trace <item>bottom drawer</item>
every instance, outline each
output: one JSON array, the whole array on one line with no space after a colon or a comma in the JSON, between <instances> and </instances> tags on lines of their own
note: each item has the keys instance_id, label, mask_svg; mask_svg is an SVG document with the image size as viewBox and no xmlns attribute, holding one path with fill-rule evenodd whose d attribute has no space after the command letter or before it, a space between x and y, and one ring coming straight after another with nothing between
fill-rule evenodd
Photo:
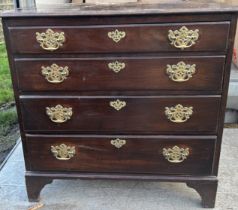
<instances>
[{"instance_id":1,"label":"bottom drawer","mask_svg":"<svg viewBox=\"0 0 238 210\"><path fill-rule=\"evenodd\" d=\"M213 157L216 137L212 136L124 136L68 136L64 135L60 136L39 135L27 135L26 140L26 157L30 164L30 170L65 171L96 172L143 173L172 174L201 175L207 175L211 173L212 169Z\"/></svg>"}]
</instances>

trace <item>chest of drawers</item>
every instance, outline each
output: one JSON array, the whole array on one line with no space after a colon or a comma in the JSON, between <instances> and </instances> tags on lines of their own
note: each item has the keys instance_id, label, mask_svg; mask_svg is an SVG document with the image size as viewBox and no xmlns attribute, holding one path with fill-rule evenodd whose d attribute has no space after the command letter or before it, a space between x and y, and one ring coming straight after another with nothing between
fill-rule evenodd
<instances>
[{"instance_id":1,"label":"chest of drawers","mask_svg":"<svg viewBox=\"0 0 238 210\"><path fill-rule=\"evenodd\" d=\"M145 180L183 182L197 190L201 196L203 207L214 207L217 187L217 177L229 76L236 23L236 15L237 7L217 4L181 4L174 5L142 4L116 7L96 6L88 9L81 6L79 10L70 8L51 11L20 11L10 12L3 15L3 25L8 52L19 119L26 166L26 184L29 200L37 200L42 188L54 179L77 178L84 179Z\"/></svg>"}]
</instances>

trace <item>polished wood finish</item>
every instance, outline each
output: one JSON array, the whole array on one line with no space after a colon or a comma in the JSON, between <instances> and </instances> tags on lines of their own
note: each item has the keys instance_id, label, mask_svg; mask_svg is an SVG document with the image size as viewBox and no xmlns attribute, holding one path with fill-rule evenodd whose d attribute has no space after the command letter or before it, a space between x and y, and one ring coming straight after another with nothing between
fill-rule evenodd
<instances>
[{"instance_id":1,"label":"polished wood finish","mask_svg":"<svg viewBox=\"0 0 238 210\"><path fill-rule=\"evenodd\" d=\"M103 4L90 4L90 6L87 4L64 4L66 5L58 4L60 5L55 4L47 6L47 9L44 10L31 8L22 10L22 9L12 12L4 12L3 17L55 17L68 16L66 17L103 16L109 16L115 15L119 16L123 15L126 16L131 15L135 16L140 15L145 15L149 16L154 14L159 15L176 15L197 14L201 15L208 14L217 14L222 15L225 13L236 13L238 9L238 5L236 1L223 0L221 4L221 0L212 0L208 1L204 0L197 1L193 0L186 1L182 0L170 1L161 1L163 2L152 0L141 0L135 3L119 4L109 4L111 5Z\"/></svg>"},{"instance_id":2,"label":"polished wood finish","mask_svg":"<svg viewBox=\"0 0 238 210\"><path fill-rule=\"evenodd\" d=\"M53 179L42 177L38 177L36 180L35 178L30 176L26 176L25 178L27 193L28 197L30 202L34 202L39 201L39 196L40 192L43 188L45 185L50 184L52 183ZM35 187L32 187L33 186Z\"/></svg>"},{"instance_id":3,"label":"polished wood finish","mask_svg":"<svg viewBox=\"0 0 238 210\"><path fill-rule=\"evenodd\" d=\"M53 98L50 96L45 97L37 96L22 96L20 100L24 130L28 132L51 132L53 131L58 133L67 132L94 133L94 134L107 132L110 133L153 133L151 134L160 133L170 134L173 133L179 134L188 133L198 133L215 134L217 130L217 122L219 114L220 96L210 96L212 97L203 96L191 97L173 96L165 97L167 96L137 97L97 97L88 97L54 96ZM175 107L178 103L186 107L193 107L193 113L187 121L183 123L176 123L169 121L165 114L165 107ZM57 124L50 120L46 113L46 107L54 107L59 104L63 106L72 108L73 113L71 119L64 123ZM119 99L126 102L126 106L118 111L109 105L111 101L115 101Z\"/></svg>"},{"instance_id":4,"label":"polished wood finish","mask_svg":"<svg viewBox=\"0 0 238 210\"><path fill-rule=\"evenodd\" d=\"M140 173L172 174L197 175L207 175L211 173L215 143L216 138L212 137L182 136L175 137L163 136L141 136L137 137L131 136L62 136L34 136L27 136L27 145L28 157L30 161L30 170L61 171L71 171L94 172L92 171L103 172ZM175 145L182 148L189 148L189 155L181 164L175 163L170 163L163 155L163 148L173 148ZM59 145L63 143L69 146L74 146L76 151L75 156L70 159L65 161L56 159L50 151L51 146ZM111 144L111 140L116 138L126 140L126 144L119 148L117 148Z\"/></svg>"},{"instance_id":5,"label":"polished wood finish","mask_svg":"<svg viewBox=\"0 0 238 210\"><path fill-rule=\"evenodd\" d=\"M182 56L164 57L159 56L149 57L142 56L134 57L120 57L115 57L83 58L74 57L72 58L54 58L50 59L46 58L38 59L16 59L15 62L18 78L19 90L24 91L95 91L99 89L106 91L136 91L145 90L150 91L167 90L208 91L216 91L217 93L221 93L222 87L225 58L224 56L191 56L186 57ZM170 79L168 74L166 74L167 65L175 65L181 61L190 65L196 65L196 71L192 78L184 82L175 82ZM55 64L61 67L67 66L69 70L69 75L61 84L55 84L49 83L41 73L42 67L52 66L50 65ZM108 64L116 61L126 64L124 68L117 73L108 67Z\"/></svg>"},{"instance_id":6,"label":"polished wood finish","mask_svg":"<svg viewBox=\"0 0 238 210\"><path fill-rule=\"evenodd\" d=\"M216 180L212 181L205 181L199 182L193 181L189 181L186 183L188 187L194 188L199 194L200 195L202 199L202 203L203 207L208 208L213 208L215 205L218 182L219 181Z\"/></svg>"},{"instance_id":7,"label":"polished wood finish","mask_svg":"<svg viewBox=\"0 0 238 210\"><path fill-rule=\"evenodd\" d=\"M42 188L54 179L71 179L75 178L86 179L137 180L183 182L195 189L201 195L203 207L214 207L216 194L218 167L222 137L223 124L229 79L231 59L237 20L236 12L238 8L224 4L184 3L175 5L163 4L142 4L126 6L95 6L90 9L83 7L78 10L67 9L40 11L18 11L4 14L3 23L11 70L23 145L26 168L26 183L29 200L37 200ZM183 50L173 48L168 39L168 29L180 29L184 25L193 30L199 28L200 38L193 47ZM43 50L35 38L35 33L44 31L49 28L58 31L65 31L67 41L57 51L49 52ZM167 64L175 64L181 61L191 64L196 64L197 72L185 83L176 83L169 79L165 69ZM69 66L70 73L67 79L59 84L49 84L41 74L41 66L46 66L54 63L64 66ZM184 123L173 123L164 116L165 107L178 105L193 106L193 115ZM58 105L74 108L72 118L63 124L56 124L50 120L44 108ZM161 148L174 146L189 147L190 155L181 163L170 163L162 157ZM49 148L59 144L75 145L76 155L67 161L56 160ZM107 37L107 33L116 29L125 30L128 35L117 44ZM116 60L126 63L126 67L118 73L108 70L108 62ZM118 112L109 105L110 101L118 99L127 101L127 105ZM111 144L109 140L118 138L126 140L126 144L119 149Z\"/></svg>"},{"instance_id":8,"label":"polished wood finish","mask_svg":"<svg viewBox=\"0 0 238 210\"><path fill-rule=\"evenodd\" d=\"M181 50L171 45L168 36L169 30L178 30L185 25L190 30L194 30L199 29L199 33L200 35L197 44L183 51L227 51L227 43L229 28L230 27L229 22L221 22L195 23L169 24L149 24L125 25L103 26L86 26L78 27L74 26L60 27L55 27L51 30L55 32L64 32L66 41L59 49L53 53L116 53L156 52L181 52ZM12 40L12 44L14 47L14 53L52 53L52 52L42 49L36 39L36 32L42 33L49 29L48 25L43 27L33 27L29 28L25 27L10 27L9 32ZM117 30L127 33L124 37L117 43L108 37L108 33ZM215 34L217 38L213 38Z\"/></svg>"},{"instance_id":9,"label":"polished wood finish","mask_svg":"<svg viewBox=\"0 0 238 210\"><path fill-rule=\"evenodd\" d=\"M166 175L134 174L124 174L114 173L110 174L100 173L94 174L96 173L73 173L69 172L65 173L59 172L61 173L37 172L26 172L26 180L28 183L28 178L31 182L31 187L28 188L32 191L28 191L28 195L36 201L39 200L39 195L40 193L38 189L43 187L54 179L84 179L89 180L102 179L100 180L108 179L117 181L120 180L139 180L148 181L173 182L177 182L186 183L188 187L193 188L198 192L202 200L202 204L204 208L213 208L215 204L216 195L217 187L218 182L216 177L196 176L184 176L180 175L178 176L172 175L168 176ZM42 186L38 187L38 183L34 183L32 182L39 180ZM33 190L38 190L37 193Z\"/></svg>"}]
</instances>

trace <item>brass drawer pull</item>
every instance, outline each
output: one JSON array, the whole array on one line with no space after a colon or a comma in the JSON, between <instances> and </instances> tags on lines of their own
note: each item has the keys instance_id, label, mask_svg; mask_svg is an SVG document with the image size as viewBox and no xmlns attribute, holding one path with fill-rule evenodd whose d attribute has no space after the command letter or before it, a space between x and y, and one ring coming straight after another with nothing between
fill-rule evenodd
<instances>
[{"instance_id":1,"label":"brass drawer pull","mask_svg":"<svg viewBox=\"0 0 238 210\"><path fill-rule=\"evenodd\" d=\"M108 68L115 72L116 73L118 73L126 67L124 66L126 66L124 62L114 61L116 62L112 62L108 64Z\"/></svg>"},{"instance_id":2,"label":"brass drawer pull","mask_svg":"<svg viewBox=\"0 0 238 210\"><path fill-rule=\"evenodd\" d=\"M177 146L172 147L174 148L163 148L163 155L165 158L167 160L172 163L180 163L184 161L189 155L189 148L181 148Z\"/></svg>"},{"instance_id":3,"label":"brass drawer pull","mask_svg":"<svg viewBox=\"0 0 238 210\"><path fill-rule=\"evenodd\" d=\"M62 144L58 146L51 146L51 151L55 158L59 160L68 160L75 156L76 151L75 150L75 146L68 146L64 144Z\"/></svg>"},{"instance_id":4,"label":"brass drawer pull","mask_svg":"<svg viewBox=\"0 0 238 210\"><path fill-rule=\"evenodd\" d=\"M126 37L126 32L124 31L120 31L117 29L114 31L108 32L108 37L113 40L113 41L117 43L121 41L122 39Z\"/></svg>"},{"instance_id":5,"label":"brass drawer pull","mask_svg":"<svg viewBox=\"0 0 238 210\"><path fill-rule=\"evenodd\" d=\"M175 82L183 82L188 81L191 77L192 79L193 74L197 73L196 72L196 64L191 65L187 64L186 64L182 61L174 65L167 65L166 73L168 74L170 79Z\"/></svg>"},{"instance_id":6,"label":"brass drawer pull","mask_svg":"<svg viewBox=\"0 0 238 210\"><path fill-rule=\"evenodd\" d=\"M124 101L122 101L118 99L114 101L112 101L110 102L110 106L114 108L114 109L118 111L125 107L126 106L126 102Z\"/></svg>"},{"instance_id":7,"label":"brass drawer pull","mask_svg":"<svg viewBox=\"0 0 238 210\"><path fill-rule=\"evenodd\" d=\"M64 32L55 32L51 29L47 29L46 32L40 33L41 32L36 32L36 39L39 44L40 42L40 46L45 50L50 51L54 51L58 49L62 46L65 41L65 37Z\"/></svg>"},{"instance_id":8,"label":"brass drawer pull","mask_svg":"<svg viewBox=\"0 0 238 210\"><path fill-rule=\"evenodd\" d=\"M189 30L185 25L178 30L172 31L174 30L169 30L168 33L168 37L171 42L171 45L182 50L186 48L190 48L192 46L196 44L196 42L199 38L199 30L197 29L193 30Z\"/></svg>"},{"instance_id":9,"label":"brass drawer pull","mask_svg":"<svg viewBox=\"0 0 238 210\"><path fill-rule=\"evenodd\" d=\"M111 140L111 144L117 148L119 149L120 148L126 144L126 140L120 139L119 138Z\"/></svg>"},{"instance_id":10,"label":"brass drawer pull","mask_svg":"<svg viewBox=\"0 0 238 210\"><path fill-rule=\"evenodd\" d=\"M49 117L52 122L59 123L63 123L69 120L69 118L70 120L73 113L72 108L64 107L61 105L57 105L54 107L46 107L46 113Z\"/></svg>"},{"instance_id":11,"label":"brass drawer pull","mask_svg":"<svg viewBox=\"0 0 238 210\"><path fill-rule=\"evenodd\" d=\"M58 64L53 64L50 66L46 66L48 67L42 66L41 69L42 69L41 72L42 74L49 83L57 84L58 83L62 83L65 79L66 81L68 74L69 76L69 70L68 66L63 67L56 65Z\"/></svg>"},{"instance_id":12,"label":"brass drawer pull","mask_svg":"<svg viewBox=\"0 0 238 210\"><path fill-rule=\"evenodd\" d=\"M179 104L174 107L165 107L165 114L170 121L176 123L181 123L185 122L190 118L193 113L193 107L184 107L183 105Z\"/></svg>"}]
</instances>

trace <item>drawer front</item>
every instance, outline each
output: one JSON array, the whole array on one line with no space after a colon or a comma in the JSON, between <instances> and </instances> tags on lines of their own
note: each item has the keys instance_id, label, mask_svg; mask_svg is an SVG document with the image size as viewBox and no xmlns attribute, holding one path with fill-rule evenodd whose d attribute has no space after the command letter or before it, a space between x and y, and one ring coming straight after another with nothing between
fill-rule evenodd
<instances>
[{"instance_id":1,"label":"drawer front","mask_svg":"<svg viewBox=\"0 0 238 210\"><path fill-rule=\"evenodd\" d=\"M140 24L122 25L108 26L104 25L94 26L76 26L48 27L13 27L9 28L14 53L98 53L103 52L107 53L116 52L154 52L185 51L225 51L227 48L227 41L229 32L230 22L206 22L202 23L196 22L194 23L162 24Z\"/></svg>"},{"instance_id":2,"label":"drawer front","mask_svg":"<svg viewBox=\"0 0 238 210\"><path fill-rule=\"evenodd\" d=\"M119 57L111 58L83 58L79 59L75 58L53 59L22 59L16 60L15 66L18 75L19 89L25 91L86 91L90 90L95 91L99 90L103 91L120 90L118 91L128 90L132 91L137 90L176 90L221 91L223 78L222 79L225 57L223 56L208 56L204 57L136 57L127 57L123 58Z\"/></svg>"},{"instance_id":3,"label":"drawer front","mask_svg":"<svg viewBox=\"0 0 238 210\"><path fill-rule=\"evenodd\" d=\"M216 137L196 137L192 136L172 137L165 136L159 137L153 137L147 136L141 137L123 136L103 136L99 137L75 136L36 136L27 136L26 142L27 157L30 163L31 170L64 171L100 172L150 173L167 174L207 175L211 173L215 143Z\"/></svg>"},{"instance_id":4,"label":"drawer front","mask_svg":"<svg viewBox=\"0 0 238 210\"><path fill-rule=\"evenodd\" d=\"M108 132L115 133L155 133L159 132L170 133L182 133L186 132L191 133L216 133L217 129L217 123L219 112L220 96L208 97L184 97L180 96L158 97L159 96L143 97L98 97L56 96L52 97L26 96L21 96L20 102L21 104L21 110L23 117L23 123L25 131L32 132L76 132L90 132L103 133Z\"/></svg>"}]
</instances>

